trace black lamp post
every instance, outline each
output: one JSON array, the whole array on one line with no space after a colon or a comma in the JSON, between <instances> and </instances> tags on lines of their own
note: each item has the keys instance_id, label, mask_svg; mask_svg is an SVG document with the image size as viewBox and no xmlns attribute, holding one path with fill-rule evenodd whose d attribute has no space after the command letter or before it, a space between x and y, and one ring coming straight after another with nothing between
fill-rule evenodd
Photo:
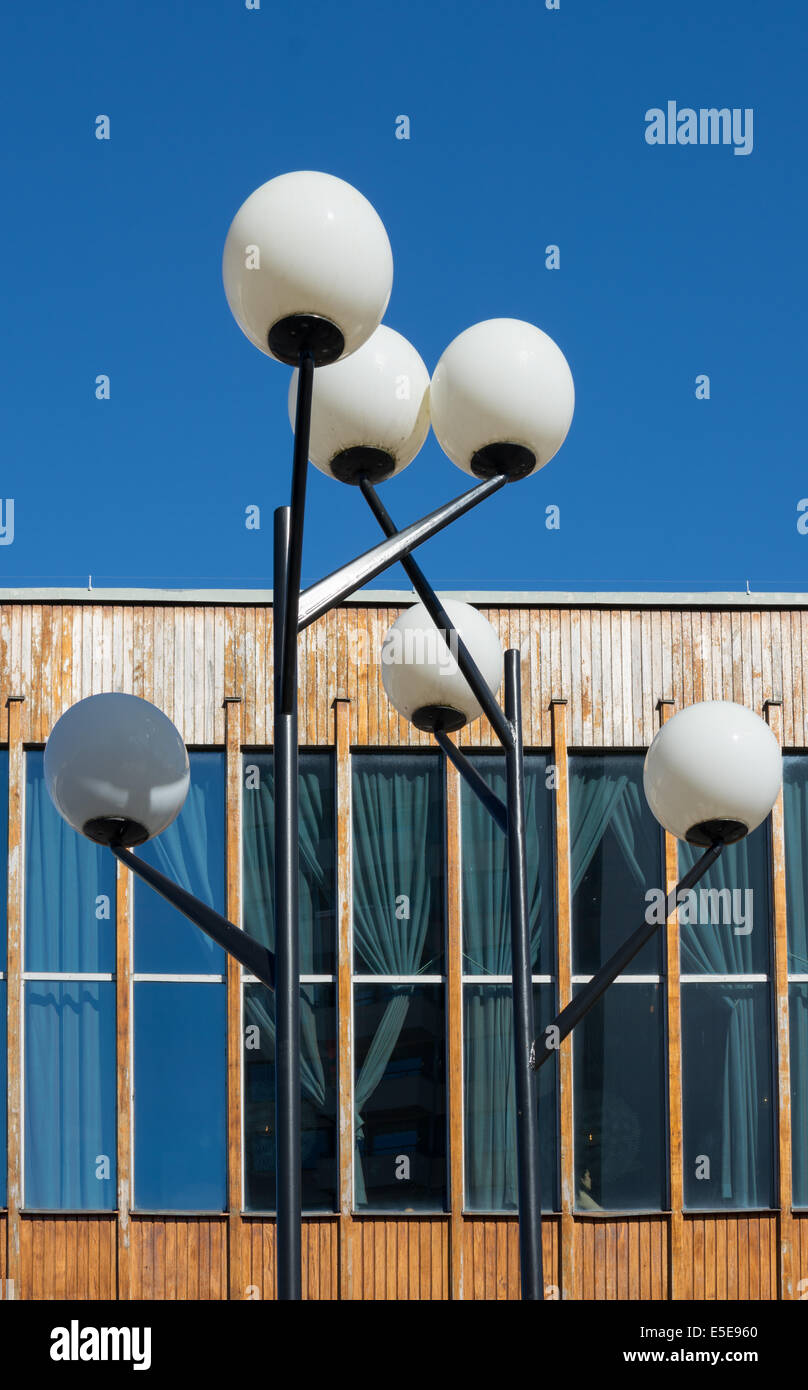
<instances>
[{"instance_id":1,"label":"black lamp post","mask_svg":"<svg viewBox=\"0 0 808 1390\"><path fill-rule=\"evenodd\" d=\"M658 927L644 923L537 1040L534 1020L527 898L520 653L504 653L505 709L496 700L504 662L497 635L475 608L439 599L412 555L418 546L505 485L535 474L559 451L571 422L574 396L569 366L552 339L530 324L508 318L480 323L460 334L446 349L431 379L412 345L381 323L391 290L392 258L384 227L358 191L326 174L299 173L275 178L252 194L235 216L225 246L223 272L229 305L246 335L264 353L297 368L290 392L294 448L290 506L275 511L273 615L274 631L275 955L132 853L130 849L166 828L179 812L188 788L188 759L178 731L158 709L133 696L107 693L81 701L58 720L46 747L45 775L56 808L78 830L101 843L229 952L276 995L277 1295L285 1301L301 1298L300 1018L299 1014L297 640L300 631L399 560L421 602L400 617L384 642L382 679L393 707L436 741L507 836L510 891L519 1222L522 1299L541 1300L543 1289L536 1072ZM646 761L646 790L653 812L672 833L708 848L667 901L670 914L679 891L697 882L726 844L764 820L780 788L780 750L763 720L735 705L699 705L676 715L657 736ZM300 582L308 461L339 481L357 485L385 535L379 544L301 593ZM428 435L430 417L439 442L452 461L478 481L465 493L403 530L397 530L375 487L410 464ZM507 802L491 791L449 735L482 714L489 719L505 754Z\"/></svg>"}]
</instances>

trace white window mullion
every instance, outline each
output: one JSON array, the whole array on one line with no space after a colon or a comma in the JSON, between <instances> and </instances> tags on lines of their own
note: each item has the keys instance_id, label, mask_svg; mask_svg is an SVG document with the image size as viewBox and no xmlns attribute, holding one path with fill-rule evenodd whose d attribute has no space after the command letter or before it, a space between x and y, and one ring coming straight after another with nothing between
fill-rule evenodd
<instances>
[{"instance_id":1,"label":"white window mullion","mask_svg":"<svg viewBox=\"0 0 808 1390\"><path fill-rule=\"evenodd\" d=\"M131 977L133 983L150 982L191 983L225 983L226 979L225 975L201 974L144 973L133 973Z\"/></svg>"},{"instance_id":2,"label":"white window mullion","mask_svg":"<svg viewBox=\"0 0 808 1390\"><path fill-rule=\"evenodd\" d=\"M680 974L680 984L714 983L718 984L767 983L769 977L763 974Z\"/></svg>"},{"instance_id":3,"label":"white window mullion","mask_svg":"<svg viewBox=\"0 0 808 1390\"><path fill-rule=\"evenodd\" d=\"M651 974L622 974L617 976L612 983L629 984L661 984L661 978L659 975ZM571 975L571 984L575 985L586 984L590 982L594 977L591 975Z\"/></svg>"}]
</instances>

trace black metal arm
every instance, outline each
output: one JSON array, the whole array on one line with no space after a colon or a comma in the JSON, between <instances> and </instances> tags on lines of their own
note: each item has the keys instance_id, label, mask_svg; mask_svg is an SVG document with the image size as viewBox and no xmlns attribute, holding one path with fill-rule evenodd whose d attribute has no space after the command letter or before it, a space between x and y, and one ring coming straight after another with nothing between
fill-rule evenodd
<instances>
[{"instance_id":1,"label":"black metal arm","mask_svg":"<svg viewBox=\"0 0 808 1390\"><path fill-rule=\"evenodd\" d=\"M508 830L508 813L506 805L491 789L463 752L451 740L446 734L440 731L435 731L433 736L447 758L458 770L470 788L485 807L501 830L507 834Z\"/></svg>"},{"instance_id":2,"label":"black metal arm","mask_svg":"<svg viewBox=\"0 0 808 1390\"><path fill-rule=\"evenodd\" d=\"M117 859L146 882L165 899L181 912L270 989L275 990L275 957L270 951L207 905L197 899L148 863L125 848L110 846Z\"/></svg>"},{"instance_id":3,"label":"black metal arm","mask_svg":"<svg viewBox=\"0 0 808 1390\"><path fill-rule=\"evenodd\" d=\"M446 611L417 563L408 553L401 557L401 563L421 601L446 642L456 659L460 670L489 720L501 744L506 750L512 745L514 737L512 728L499 704L489 688L467 648L457 633ZM360 488L371 510L389 539L398 534L394 523L370 481L364 477L360 482ZM502 487L507 480L503 474L490 480L486 496Z\"/></svg>"},{"instance_id":4,"label":"black metal arm","mask_svg":"<svg viewBox=\"0 0 808 1390\"><path fill-rule=\"evenodd\" d=\"M349 595L370 581L399 560L406 566L408 553L439 532L501 487L505 480L499 477L486 481L447 503L400 532L392 525L387 540L338 569L301 593L297 613L297 630L301 631Z\"/></svg>"},{"instance_id":5,"label":"black metal arm","mask_svg":"<svg viewBox=\"0 0 808 1390\"><path fill-rule=\"evenodd\" d=\"M600 969L580 992L547 1027L542 1035L534 1041L531 1051L531 1067L538 1069L552 1056L556 1055L559 1045L599 999L608 987L653 936L661 924L646 922L631 935ZM676 908L679 893L688 889L704 875L718 858L723 847L721 843L713 844L680 881L667 897L665 917L669 918Z\"/></svg>"}]
</instances>

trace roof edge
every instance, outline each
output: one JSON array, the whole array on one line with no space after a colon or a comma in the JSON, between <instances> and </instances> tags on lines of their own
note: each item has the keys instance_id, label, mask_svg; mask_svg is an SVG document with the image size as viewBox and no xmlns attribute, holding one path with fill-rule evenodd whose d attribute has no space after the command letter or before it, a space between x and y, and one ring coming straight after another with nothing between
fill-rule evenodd
<instances>
[{"instance_id":1,"label":"roof edge","mask_svg":"<svg viewBox=\"0 0 808 1390\"><path fill-rule=\"evenodd\" d=\"M732 608L743 609L780 608L808 608L808 593L711 591L693 592L617 591L527 591L459 590L440 588L438 592L444 597L482 606L601 608L635 609L640 608ZM85 603L111 605L145 605L272 606L272 589L63 588L0 588L0 604L33 604ZM404 606L418 602L413 590L363 589L351 594L342 604L354 606Z\"/></svg>"}]
</instances>

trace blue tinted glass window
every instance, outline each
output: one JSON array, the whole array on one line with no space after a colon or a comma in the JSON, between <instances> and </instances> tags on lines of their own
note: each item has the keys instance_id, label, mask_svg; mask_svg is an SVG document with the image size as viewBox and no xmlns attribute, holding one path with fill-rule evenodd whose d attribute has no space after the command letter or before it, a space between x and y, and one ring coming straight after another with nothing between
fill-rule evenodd
<instances>
[{"instance_id":1,"label":"blue tinted glass window","mask_svg":"<svg viewBox=\"0 0 808 1390\"><path fill-rule=\"evenodd\" d=\"M510 985L464 984L465 1205L468 1210L516 1211L517 1205L516 1128L512 992ZM538 1072L538 1096L541 1196L543 1210L558 1210L557 1155L557 1060L552 1058ZM536 1034L555 1017L553 984L533 985Z\"/></svg>"},{"instance_id":2,"label":"blue tinted glass window","mask_svg":"<svg viewBox=\"0 0 808 1390\"><path fill-rule=\"evenodd\" d=\"M25 755L25 962L28 971L69 972L114 972L116 955L116 871L114 858L108 849L94 844L71 828L57 812L45 786L42 751L30 750Z\"/></svg>"},{"instance_id":3,"label":"blue tinted glass window","mask_svg":"<svg viewBox=\"0 0 808 1390\"><path fill-rule=\"evenodd\" d=\"M662 991L657 983L615 983L577 1025L573 1033L575 1204L579 1210L657 1210L666 1208L666 1087L662 1000Z\"/></svg>"},{"instance_id":4,"label":"blue tinted glass window","mask_svg":"<svg viewBox=\"0 0 808 1390\"><path fill-rule=\"evenodd\" d=\"M393 975L426 973L442 974L444 954L445 885L444 774L440 755L362 753L354 756L352 781L354 954L356 972Z\"/></svg>"},{"instance_id":5,"label":"blue tinted glass window","mask_svg":"<svg viewBox=\"0 0 808 1390\"><path fill-rule=\"evenodd\" d=\"M808 1209L808 982L794 982L789 985L792 1127L792 1156L793 1206Z\"/></svg>"},{"instance_id":6,"label":"blue tinted glass window","mask_svg":"<svg viewBox=\"0 0 808 1390\"><path fill-rule=\"evenodd\" d=\"M223 753L191 752L191 786L180 815L161 835L137 848L136 853L201 900L225 915L225 769ZM139 973L182 973L201 974L224 973L224 951L144 882L136 878L134 888L134 940L135 970Z\"/></svg>"},{"instance_id":7,"label":"blue tinted glass window","mask_svg":"<svg viewBox=\"0 0 808 1390\"><path fill-rule=\"evenodd\" d=\"M136 1207L147 1210L222 1210L226 1204L226 1037L225 1032L226 986L216 983L135 982L135 1012L134 1049L134 1174Z\"/></svg>"},{"instance_id":8,"label":"blue tinted glass window","mask_svg":"<svg viewBox=\"0 0 808 1390\"><path fill-rule=\"evenodd\" d=\"M570 844L572 909L573 972L577 974L592 975L643 921L647 889L664 889L663 834L646 801L642 784L644 753L582 755L570 757ZM628 966L626 973L659 974L661 966L661 933L657 933Z\"/></svg>"},{"instance_id":9,"label":"blue tinted glass window","mask_svg":"<svg viewBox=\"0 0 808 1390\"><path fill-rule=\"evenodd\" d=\"M7 1199L6 1187L7 1181L7 1062L6 1040L7 1038L6 1017L7 986L5 980L0 980L0 1020L2 1020L3 1035L0 1039L0 1207L5 1207Z\"/></svg>"},{"instance_id":10,"label":"blue tinted glass window","mask_svg":"<svg viewBox=\"0 0 808 1390\"><path fill-rule=\"evenodd\" d=\"M115 985L111 982L25 982L25 1207L51 1209L111 1209L116 1207L116 1056Z\"/></svg>"},{"instance_id":11,"label":"blue tinted glass window","mask_svg":"<svg viewBox=\"0 0 808 1390\"><path fill-rule=\"evenodd\" d=\"M783 761L784 781L783 787L787 892L788 935L788 970L797 974L808 973L808 754L786 756Z\"/></svg>"},{"instance_id":12,"label":"blue tinted glass window","mask_svg":"<svg viewBox=\"0 0 808 1390\"><path fill-rule=\"evenodd\" d=\"M356 985L354 989L355 1057L354 1106L355 1130L354 1202L357 1210L393 1210L402 1212L445 1209L447 1194L447 1170L444 993L443 985Z\"/></svg>"},{"instance_id":13,"label":"blue tinted glass window","mask_svg":"<svg viewBox=\"0 0 808 1390\"><path fill-rule=\"evenodd\" d=\"M511 938L507 838L466 783L461 787L463 939L463 973L507 975L511 974ZM547 757L543 754L525 754L525 816L526 824L528 905L531 936L533 973L553 975L555 970L552 827L553 793L546 786ZM470 761L503 802L506 798L505 759L500 753L471 756Z\"/></svg>"},{"instance_id":14,"label":"blue tinted glass window","mask_svg":"<svg viewBox=\"0 0 808 1390\"><path fill-rule=\"evenodd\" d=\"M306 974L333 974L335 967L336 887L334 761L332 752L303 751L299 763L299 916L301 973ZM243 929L274 951L274 826L273 759L272 753L248 754L243 757Z\"/></svg>"},{"instance_id":15,"label":"blue tinted glass window","mask_svg":"<svg viewBox=\"0 0 808 1390\"><path fill-rule=\"evenodd\" d=\"M769 1209L773 1204L774 1157L773 1152L774 1104L771 1045L771 1013L768 983L706 983L682 985L683 1159L685 1205L692 1209Z\"/></svg>"},{"instance_id":16,"label":"blue tinted glass window","mask_svg":"<svg viewBox=\"0 0 808 1390\"><path fill-rule=\"evenodd\" d=\"M771 900L769 876L770 823L769 819L740 842L725 847L719 859L679 903L679 921L682 974L769 974L771 927ZM679 869L682 876L703 855L704 849L679 841Z\"/></svg>"},{"instance_id":17,"label":"blue tinted glass window","mask_svg":"<svg viewBox=\"0 0 808 1390\"><path fill-rule=\"evenodd\" d=\"M305 985L301 987L301 1115L302 1205L306 1211L334 1211L337 1204L337 1039L334 985ZM275 1021L274 994L259 985L246 985L244 999L244 1111L245 1199L247 1210L274 1211L276 1206L275 1091Z\"/></svg>"}]
</instances>

